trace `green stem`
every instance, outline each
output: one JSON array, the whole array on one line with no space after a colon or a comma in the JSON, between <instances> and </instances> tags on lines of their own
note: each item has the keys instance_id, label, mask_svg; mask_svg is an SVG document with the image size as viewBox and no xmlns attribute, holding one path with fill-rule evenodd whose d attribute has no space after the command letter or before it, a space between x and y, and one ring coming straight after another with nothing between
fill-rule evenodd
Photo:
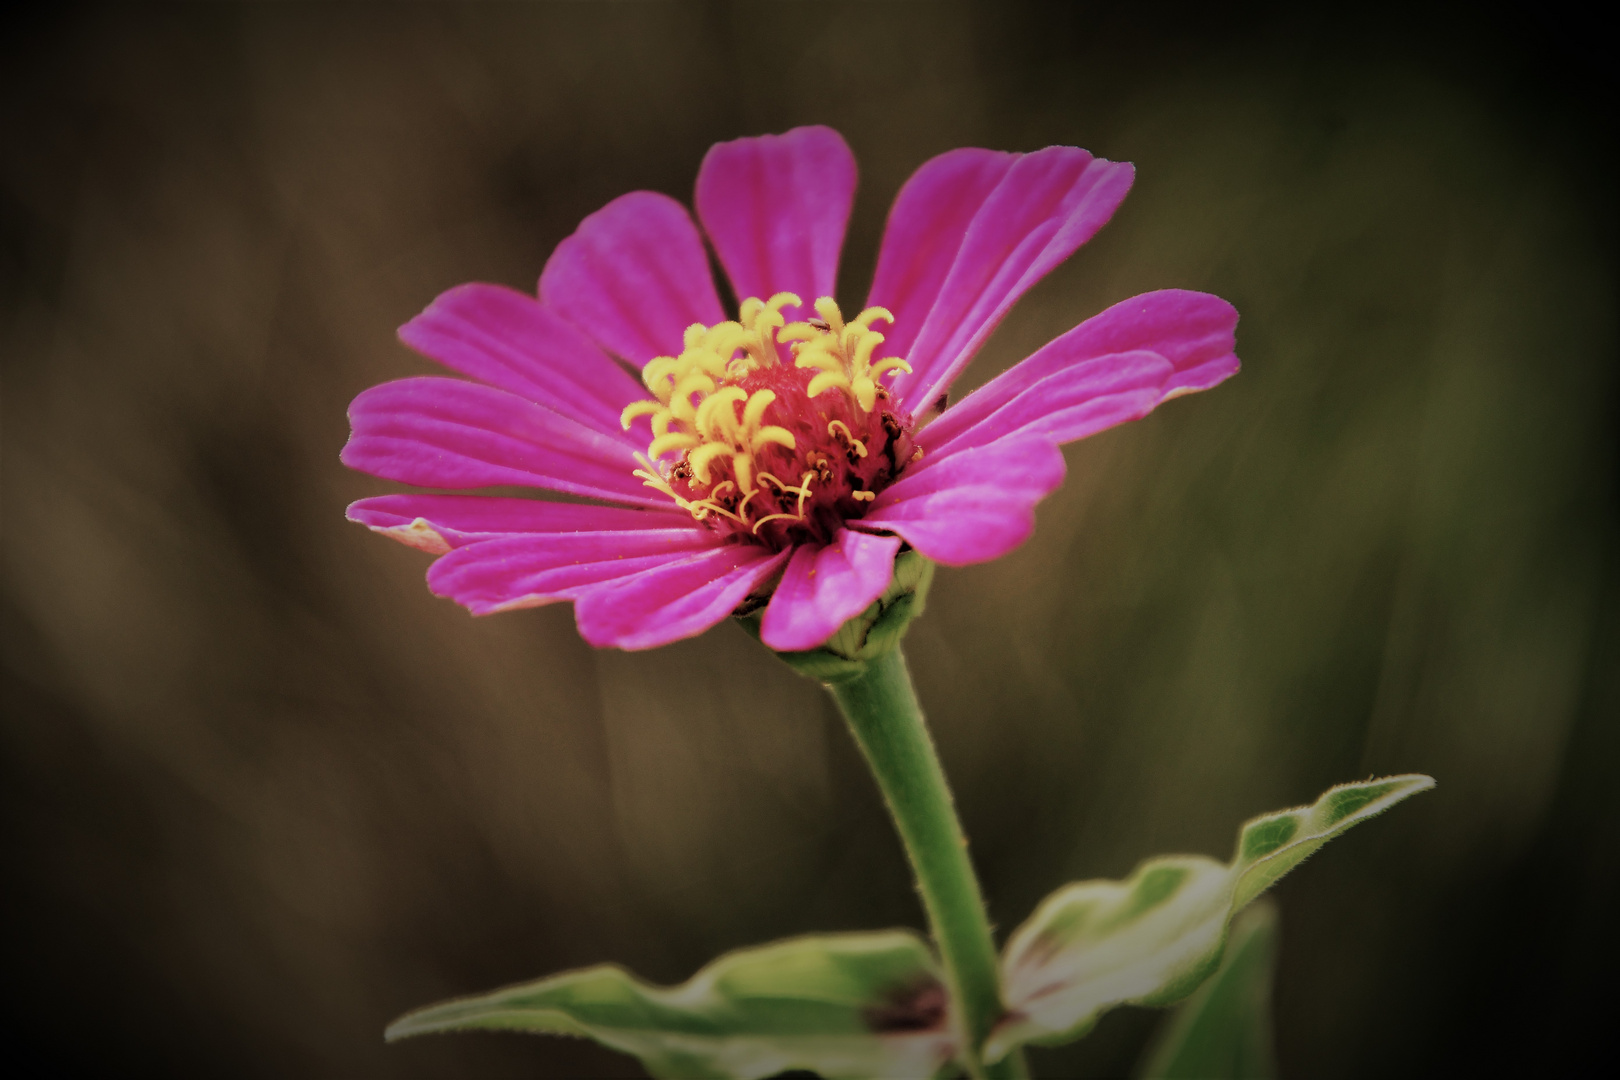
<instances>
[{"instance_id":1,"label":"green stem","mask_svg":"<svg viewBox=\"0 0 1620 1080\"><path fill-rule=\"evenodd\" d=\"M1003 1012L996 952L979 885L967 854L967 845L945 777L919 705L900 648L895 648L866 664L861 672L827 684L877 779L914 870L926 912L942 959L953 1000L958 1004L967 1039L962 1058L973 1076L992 1080L1021 1080L1028 1075L1020 1051L1015 1051L991 1066L979 1059L979 1049Z\"/></svg>"}]
</instances>

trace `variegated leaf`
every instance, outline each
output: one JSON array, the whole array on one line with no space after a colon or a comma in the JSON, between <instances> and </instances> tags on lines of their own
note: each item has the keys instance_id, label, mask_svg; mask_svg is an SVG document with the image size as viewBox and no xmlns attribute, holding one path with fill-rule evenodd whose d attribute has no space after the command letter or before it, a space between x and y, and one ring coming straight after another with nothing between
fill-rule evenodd
<instances>
[{"instance_id":1,"label":"variegated leaf","mask_svg":"<svg viewBox=\"0 0 1620 1080\"><path fill-rule=\"evenodd\" d=\"M582 1036L637 1057L654 1077L753 1080L792 1070L810 1070L832 1080L878 1077L929 1079L955 1054L956 1044L948 1018L946 993L930 949L914 933L898 931L806 937L728 953L712 962L684 984L669 989L646 984L617 966L605 965L556 975L481 995L444 1002L404 1015L386 1030L390 1040L434 1031L497 1030Z\"/></svg>"},{"instance_id":2,"label":"variegated leaf","mask_svg":"<svg viewBox=\"0 0 1620 1080\"><path fill-rule=\"evenodd\" d=\"M1269 1080L1276 1075L1271 1016L1271 986L1276 947L1278 917L1275 904L1264 896L1235 917L1218 970L1168 1016L1140 1072L1141 1080Z\"/></svg>"},{"instance_id":3,"label":"variegated leaf","mask_svg":"<svg viewBox=\"0 0 1620 1080\"><path fill-rule=\"evenodd\" d=\"M1092 881L1069 884L1047 898L1009 940L1002 963L1007 1013L985 1046L985 1057L993 1062L1023 1043L1058 1044L1083 1036L1105 1010L1121 1004L1167 1005L1186 997L1208 976L1219 960L1230 919L1258 895L1330 839L1416 793L1434 786L1432 778L1415 774L1334 787L1311 806L1261 816L1243 825L1234 859L1226 865L1203 856L1169 856L1147 860L1127 881Z\"/></svg>"}]
</instances>

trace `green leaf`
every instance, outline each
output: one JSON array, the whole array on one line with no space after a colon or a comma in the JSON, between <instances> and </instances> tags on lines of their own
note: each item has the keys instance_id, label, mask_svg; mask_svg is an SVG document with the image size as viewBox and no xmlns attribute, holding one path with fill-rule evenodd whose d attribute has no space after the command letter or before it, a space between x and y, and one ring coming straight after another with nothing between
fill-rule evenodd
<instances>
[{"instance_id":1,"label":"green leaf","mask_svg":"<svg viewBox=\"0 0 1620 1080\"><path fill-rule=\"evenodd\" d=\"M1415 774L1334 787L1311 806L1257 817L1243 826L1233 861L1226 865L1203 856L1167 856L1146 861L1124 882L1102 880L1069 884L1047 898L1009 940L1001 961L1008 1012L985 1045L985 1057L993 1062L1022 1043L1059 1044L1083 1036L1105 1010L1121 1004L1169 1005L1189 995L1217 965L1232 916L1331 838L1416 793L1435 786L1432 778Z\"/></svg>"},{"instance_id":2,"label":"green leaf","mask_svg":"<svg viewBox=\"0 0 1620 1080\"><path fill-rule=\"evenodd\" d=\"M931 951L914 933L899 931L806 937L729 953L710 963L686 983L670 989L648 985L616 966L602 965L420 1009L397 1019L385 1032L389 1040L436 1031L495 1030L582 1036L637 1057L654 1077L752 1080L791 1070L811 1070L831 1080L875 1077L928 1078L955 1055L956 1043L948 1018L946 993Z\"/></svg>"},{"instance_id":3,"label":"green leaf","mask_svg":"<svg viewBox=\"0 0 1620 1080\"><path fill-rule=\"evenodd\" d=\"M1269 1080L1276 1076L1271 1019L1271 988L1277 936L1277 914L1275 904L1263 898L1234 918L1219 969L1168 1018L1140 1073L1141 1080Z\"/></svg>"}]
</instances>

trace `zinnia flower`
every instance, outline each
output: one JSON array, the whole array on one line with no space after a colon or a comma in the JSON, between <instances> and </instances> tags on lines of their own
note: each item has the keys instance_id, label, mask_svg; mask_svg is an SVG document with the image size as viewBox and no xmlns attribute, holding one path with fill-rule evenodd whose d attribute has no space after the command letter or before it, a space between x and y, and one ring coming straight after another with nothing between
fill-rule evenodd
<instances>
[{"instance_id":1,"label":"zinnia flower","mask_svg":"<svg viewBox=\"0 0 1620 1080\"><path fill-rule=\"evenodd\" d=\"M847 318L832 297L857 171L844 139L823 126L715 145L701 165L694 198L700 230L681 203L657 192L631 192L586 218L545 264L536 298L498 285L470 284L447 291L399 331L404 343L469 378L413 377L370 388L354 400L343 462L359 471L421 487L457 490L514 486L548 490L613 505L500 496L401 494L363 499L348 508L351 520L440 556L427 573L431 589L478 614L572 600L581 634L594 645L640 650L694 635L767 596L760 637L779 651L814 648L883 593L902 543L947 566L996 559L1031 534L1034 505L1063 480L1062 444L1143 416L1168 398L1213 386L1236 372L1234 308L1211 295L1170 289L1128 299L1078 326L955 404L947 399L952 383L1019 296L1106 224L1132 184L1134 168L1061 145L1026 154L959 148L928 161L905 184L890 213L867 306ZM705 235L741 304L728 320L709 269Z\"/></svg>"}]
</instances>

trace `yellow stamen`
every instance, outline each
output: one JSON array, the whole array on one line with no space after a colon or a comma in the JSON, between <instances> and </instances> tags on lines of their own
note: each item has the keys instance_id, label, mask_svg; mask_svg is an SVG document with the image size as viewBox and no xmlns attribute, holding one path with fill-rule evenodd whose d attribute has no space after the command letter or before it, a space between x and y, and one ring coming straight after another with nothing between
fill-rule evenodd
<instances>
[{"instance_id":1,"label":"yellow stamen","mask_svg":"<svg viewBox=\"0 0 1620 1080\"><path fill-rule=\"evenodd\" d=\"M873 306L862 311L850 325L857 326L864 330L869 329L872 322L880 318L892 326L894 322L894 317L888 309L880 306Z\"/></svg>"},{"instance_id":2,"label":"yellow stamen","mask_svg":"<svg viewBox=\"0 0 1620 1080\"><path fill-rule=\"evenodd\" d=\"M800 342L816 340L823 332L805 322L795 322L788 325L777 334L778 342Z\"/></svg>"},{"instance_id":3,"label":"yellow stamen","mask_svg":"<svg viewBox=\"0 0 1620 1080\"><path fill-rule=\"evenodd\" d=\"M677 362L674 358L655 358L643 368L643 382L647 389L657 397L659 401L667 403L669 393L673 386L673 380Z\"/></svg>"},{"instance_id":4,"label":"yellow stamen","mask_svg":"<svg viewBox=\"0 0 1620 1080\"><path fill-rule=\"evenodd\" d=\"M762 389L747 398L747 404L744 410L743 419L743 428L747 430L754 430L760 425L765 411L776 399L777 395L769 389Z\"/></svg>"},{"instance_id":5,"label":"yellow stamen","mask_svg":"<svg viewBox=\"0 0 1620 1080\"><path fill-rule=\"evenodd\" d=\"M804 501L810 494L810 482L816 474L812 471L807 471L802 475L799 490L799 497L797 507L797 515L801 521L804 516Z\"/></svg>"},{"instance_id":6,"label":"yellow stamen","mask_svg":"<svg viewBox=\"0 0 1620 1080\"><path fill-rule=\"evenodd\" d=\"M870 412L874 407L876 400L876 385L873 379L867 375L862 375L853 380L850 390L856 401L863 410Z\"/></svg>"},{"instance_id":7,"label":"yellow stamen","mask_svg":"<svg viewBox=\"0 0 1620 1080\"><path fill-rule=\"evenodd\" d=\"M854 349L854 367L858 370L870 369L872 354L876 347L884 341L884 335L874 331L869 331L861 337Z\"/></svg>"},{"instance_id":8,"label":"yellow stamen","mask_svg":"<svg viewBox=\"0 0 1620 1080\"><path fill-rule=\"evenodd\" d=\"M697 436L681 432L672 432L653 440L648 449L648 455L654 459L659 458L673 449L694 449L701 443Z\"/></svg>"},{"instance_id":9,"label":"yellow stamen","mask_svg":"<svg viewBox=\"0 0 1620 1080\"><path fill-rule=\"evenodd\" d=\"M642 379L652 398L625 406L620 423L628 430L635 420L648 416L653 436L636 475L701 521L716 515L754 530L773 520L803 521L817 470L806 471L797 487L760 468L760 456L798 450L798 439L789 427L765 422L779 393L764 388L748 393L739 384L752 373L784 363L778 345L790 345L793 367L814 373L805 389L811 398L835 389L845 394L861 416L875 410L884 391L878 379L895 372L911 373L911 366L900 357L873 358L886 338L873 325L894 323L892 313L881 307L869 307L847 322L832 297L819 297L812 306L817 317L789 323L781 312L788 307L803 308L803 301L792 293L777 293L768 299L744 298L736 320L685 328L680 355L653 358L643 369ZM868 457L868 449L844 421L831 421L827 432L854 458ZM704 499L686 499L672 485L677 467L689 485L682 490L709 489ZM795 513L778 512L782 499L796 497ZM755 495L772 511L752 518ZM714 476L729 460L730 476ZM678 451L683 457L679 466L667 459ZM869 502L872 493L856 492L856 499ZM732 509L722 503L741 498Z\"/></svg>"},{"instance_id":10,"label":"yellow stamen","mask_svg":"<svg viewBox=\"0 0 1620 1080\"><path fill-rule=\"evenodd\" d=\"M846 325L835 302L829 297L821 297L815 303L820 322L796 322L785 327L778 335L779 342L792 342L796 367L818 370L818 374L806 390L812 398L833 388L845 391L862 412L873 412L879 396L879 377L894 371L912 372L903 358L889 357L873 363L874 352L886 337L871 328L876 321L893 322L893 314L883 307L867 308Z\"/></svg>"},{"instance_id":11,"label":"yellow stamen","mask_svg":"<svg viewBox=\"0 0 1620 1080\"><path fill-rule=\"evenodd\" d=\"M795 367L803 369L814 369L824 372L835 372L842 373L846 365L841 358L818 348L804 348L795 354Z\"/></svg>"},{"instance_id":12,"label":"yellow stamen","mask_svg":"<svg viewBox=\"0 0 1620 1080\"><path fill-rule=\"evenodd\" d=\"M806 390L807 396L813 399L822 393L830 389L850 390L850 381L842 372L828 371L817 375L811 381Z\"/></svg>"},{"instance_id":13,"label":"yellow stamen","mask_svg":"<svg viewBox=\"0 0 1620 1080\"><path fill-rule=\"evenodd\" d=\"M871 373L874 378L892 370L898 370L908 374L912 373L912 368L906 360L896 357L889 357L871 366Z\"/></svg>"},{"instance_id":14,"label":"yellow stamen","mask_svg":"<svg viewBox=\"0 0 1620 1080\"><path fill-rule=\"evenodd\" d=\"M695 408L692 403L689 396L677 396L670 399L669 408L672 416L683 423L689 425L695 425Z\"/></svg>"},{"instance_id":15,"label":"yellow stamen","mask_svg":"<svg viewBox=\"0 0 1620 1080\"><path fill-rule=\"evenodd\" d=\"M684 505L685 501L678 496L664 479L655 472L637 469L632 474L642 478L645 486L651 487L662 492Z\"/></svg>"},{"instance_id":16,"label":"yellow stamen","mask_svg":"<svg viewBox=\"0 0 1620 1080\"><path fill-rule=\"evenodd\" d=\"M796 440L792 433L781 427L773 425L759 428L749 442L749 449L756 452L767 444L773 444L781 446L790 451L796 449Z\"/></svg>"},{"instance_id":17,"label":"yellow stamen","mask_svg":"<svg viewBox=\"0 0 1620 1080\"><path fill-rule=\"evenodd\" d=\"M867 457L867 450L863 442L855 437L848 427L842 421L834 420L829 423L828 428L829 436L837 439L850 449L854 450L859 458Z\"/></svg>"},{"instance_id":18,"label":"yellow stamen","mask_svg":"<svg viewBox=\"0 0 1620 1080\"><path fill-rule=\"evenodd\" d=\"M663 406L657 402L647 400L633 402L624 409L621 414L621 424L624 429L628 430L636 418L646 415L655 415L663 410Z\"/></svg>"},{"instance_id":19,"label":"yellow stamen","mask_svg":"<svg viewBox=\"0 0 1620 1080\"><path fill-rule=\"evenodd\" d=\"M852 492L852 497L857 501L873 501L876 497L876 493L871 491L862 490Z\"/></svg>"},{"instance_id":20,"label":"yellow stamen","mask_svg":"<svg viewBox=\"0 0 1620 1080\"><path fill-rule=\"evenodd\" d=\"M694 517L701 520L710 514L716 514L745 526L747 522L735 513L727 510L722 506L709 499L691 502L688 506L693 509ZM698 511L702 511L701 515Z\"/></svg>"},{"instance_id":21,"label":"yellow stamen","mask_svg":"<svg viewBox=\"0 0 1620 1080\"><path fill-rule=\"evenodd\" d=\"M777 487L779 494L794 493L800 495L801 507L802 512L802 500L809 495L807 486L802 479L800 486L787 485L772 474L762 472L755 478L761 481L768 481ZM804 475L810 478L814 476L814 472L809 472Z\"/></svg>"},{"instance_id":22,"label":"yellow stamen","mask_svg":"<svg viewBox=\"0 0 1620 1080\"><path fill-rule=\"evenodd\" d=\"M699 370L686 375L675 387L672 397L672 403L679 401L687 401L693 393L706 394L714 393L717 387L712 377L706 372Z\"/></svg>"},{"instance_id":23,"label":"yellow stamen","mask_svg":"<svg viewBox=\"0 0 1620 1080\"><path fill-rule=\"evenodd\" d=\"M751 532L757 536L761 527L771 521L776 520L786 520L797 521L802 520L802 515L789 514L785 513L774 513L762 517L757 520L751 528Z\"/></svg>"},{"instance_id":24,"label":"yellow stamen","mask_svg":"<svg viewBox=\"0 0 1620 1080\"><path fill-rule=\"evenodd\" d=\"M828 324L829 332L836 338L841 337L845 326L840 310L835 300L831 297L821 297L816 300L814 307L821 319Z\"/></svg>"},{"instance_id":25,"label":"yellow stamen","mask_svg":"<svg viewBox=\"0 0 1620 1080\"><path fill-rule=\"evenodd\" d=\"M710 482L710 466L713 461L729 452L729 447L722 443L711 443L704 444L689 452L686 459L692 469L695 479L700 483L706 485Z\"/></svg>"},{"instance_id":26,"label":"yellow stamen","mask_svg":"<svg viewBox=\"0 0 1620 1080\"><path fill-rule=\"evenodd\" d=\"M659 473L652 461L645 455L637 454L636 458L645 468L632 471L633 475L642 478L645 486L651 487L668 496L682 508L691 511L694 504L680 496ZM694 516L698 516L694 511Z\"/></svg>"},{"instance_id":27,"label":"yellow stamen","mask_svg":"<svg viewBox=\"0 0 1620 1080\"><path fill-rule=\"evenodd\" d=\"M736 419L733 407L735 403L747 400L748 394L740 388L728 386L711 394L702 401L695 414L694 422L700 436L706 440L716 438L715 431L730 433L735 431Z\"/></svg>"}]
</instances>

